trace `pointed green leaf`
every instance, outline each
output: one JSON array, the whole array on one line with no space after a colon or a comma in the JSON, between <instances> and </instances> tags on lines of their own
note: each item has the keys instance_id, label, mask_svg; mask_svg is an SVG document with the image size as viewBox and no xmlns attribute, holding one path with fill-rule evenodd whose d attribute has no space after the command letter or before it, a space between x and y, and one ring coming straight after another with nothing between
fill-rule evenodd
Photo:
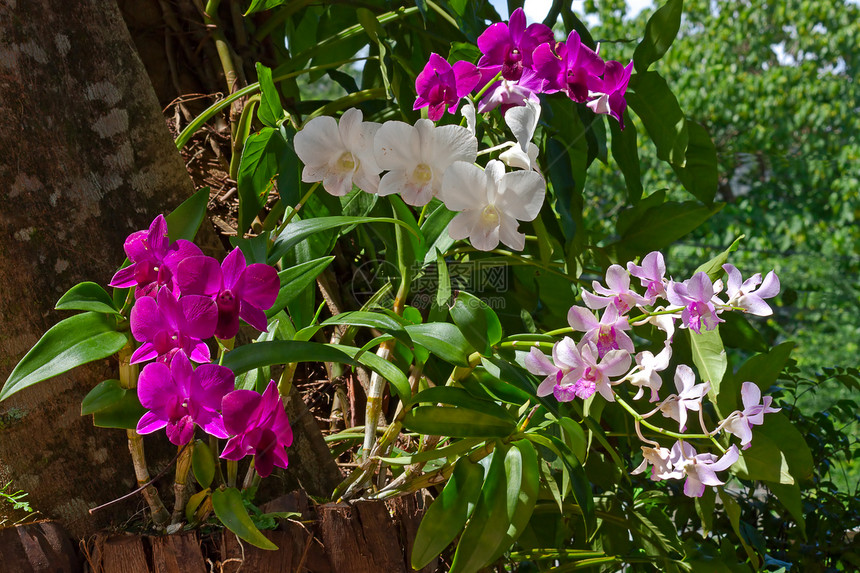
<instances>
[{"instance_id":1,"label":"pointed green leaf","mask_svg":"<svg viewBox=\"0 0 860 573\"><path fill-rule=\"evenodd\" d=\"M540 482L540 468L535 447L527 440L519 440L511 445L505 460L506 484L506 507L508 519L510 524L499 546L489 561L493 562L502 556L516 541L523 532L532 516L538 498Z\"/></svg>"},{"instance_id":2,"label":"pointed green leaf","mask_svg":"<svg viewBox=\"0 0 860 573\"><path fill-rule=\"evenodd\" d=\"M730 253L736 251L741 240L744 239L745 235L741 235L725 250L707 262L702 264L695 270L693 274L700 272L705 272L713 282L722 277L725 271L721 267L727 262Z\"/></svg>"},{"instance_id":3,"label":"pointed green leaf","mask_svg":"<svg viewBox=\"0 0 860 573\"><path fill-rule=\"evenodd\" d=\"M404 418L403 425L410 430L423 434L456 437L507 437L517 429L514 421L466 408L458 407L420 406L409 411Z\"/></svg>"},{"instance_id":4,"label":"pointed green leaf","mask_svg":"<svg viewBox=\"0 0 860 573\"><path fill-rule=\"evenodd\" d=\"M102 410L120 401L123 397L127 390L121 386L119 380L112 379L101 382L90 391L84 398L81 405L81 415L88 415L100 410Z\"/></svg>"},{"instance_id":5,"label":"pointed green leaf","mask_svg":"<svg viewBox=\"0 0 860 573\"><path fill-rule=\"evenodd\" d=\"M683 0L669 0L654 13L647 22L644 38L636 48L633 57L636 72L645 72L652 63L660 59L666 52L674 41L680 27L681 17L683 9Z\"/></svg>"},{"instance_id":6,"label":"pointed green leaf","mask_svg":"<svg viewBox=\"0 0 860 573\"><path fill-rule=\"evenodd\" d=\"M192 456L192 468L195 479L202 488L210 488L216 471L213 453L205 442L201 440L196 440L193 445Z\"/></svg>"},{"instance_id":7,"label":"pointed green leaf","mask_svg":"<svg viewBox=\"0 0 860 573\"><path fill-rule=\"evenodd\" d=\"M206 488L196 493L190 497L186 505L185 510L186 521L192 524L195 520L195 513L202 503L211 492L209 488Z\"/></svg>"},{"instance_id":8,"label":"pointed green leaf","mask_svg":"<svg viewBox=\"0 0 860 573\"><path fill-rule=\"evenodd\" d=\"M478 298L468 293L461 291L456 294L453 306L449 309L451 317L466 339L481 355L488 356L492 354L492 347L502 339L502 327L497 315L488 305Z\"/></svg>"},{"instance_id":9,"label":"pointed green leaf","mask_svg":"<svg viewBox=\"0 0 860 573\"><path fill-rule=\"evenodd\" d=\"M507 496L505 462L509 448L501 444L497 444L492 456L477 503L470 519L459 541L449 573L474 573L487 564L503 540L510 524L506 506Z\"/></svg>"},{"instance_id":10,"label":"pointed green leaf","mask_svg":"<svg viewBox=\"0 0 860 573\"><path fill-rule=\"evenodd\" d=\"M55 310L77 310L90 311L108 314L118 314L119 310L114 305L111 296L99 285L93 282L85 282L77 284L73 287L62 296L56 304Z\"/></svg>"},{"instance_id":11,"label":"pointed green leaf","mask_svg":"<svg viewBox=\"0 0 860 573\"><path fill-rule=\"evenodd\" d=\"M223 525L243 540L257 547L267 550L278 550L277 546L264 536L254 524L244 506L241 493L235 488L213 490L212 496L213 507L216 515Z\"/></svg>"},{"instance_id":12,"label":"pointed green leaf","mask_svg":"<svg viewBox=\"0 0 860 573\"><path fill-rule=\"evenodd\" d=\"M338 314L320 324L323 326L338 325L363 326L369 328L374 328L386 333L393 335L396 339L408 346L411 346L412 342L409 336L404 329L403 320L398 320L391 316L382 313L367 311L351 311Z\"/></svg>"},{"instance_id":13,"label":"pointed green leaf","mask_svg":"<svg viewBox=\"0 0 860 573\"><path fill-rule=\"evenodd\" d=\"M411 563L413 569L420 569L427 565L447 547L462 530L475 507L484 479L484 467L464 457L457 461L453 473L441 493L426 511L416 534L412 550Z\"/></svg>"},{"instance_id":14,"label":"pointed green leaf","mask_svg":"<svg viewBox=\"0 0 860 573\"><path fill-rule=\"evenodd\" d=\"M439 403L463 407L474 410L503 419L513 420L505 408L493 402L477 398L464 389L445 386L439 386L426 389L418 393L413 399L413 403L417 404L422 403Z\"/></svg>"},{"instance_id":15,"label":"pointed green leaf","mask_svg":"<svg viewBox=\"0 0 860 573\"><path fill-rule=\"evenodd\" d=\"M703 382L710 382L709 398L717 405L720 393L721 385L727 366L727 358L719 331L719 324L713 329L708 331L702 330L699 334L688 328L693 361ZM727 414L725 411L720 413Z\"/></svg>"},{"instance_id":16,"label":"pointed green leaf","mask_svg":"<svg viewBox=\"0 0 860 573\"><path fill-rule=\"evenodd\" d=\"M123 390L123 394L117 401L112 404L93 412L93 424L97 427L124 429L131 430L136 429L139 420L147 410L140 403L135 389Z\"/></svg>"},{"instance_id":17,"label":"pointed green leaf","mask_svg":"<svg viewBox=\"0 0 860 573\"><path fill-rule=\"evenodd\" d=\"M328 256L305 262L286 269L278 273L281 286L275 304L265 313L269 320L282 310L304 290L308 285L312 284L325 268L334 260L334 256Z\"/></svg>"},{"instance_id":18,"label":"pointed green leaf","mask_svg":"<svg viewBox=\"0 0 860 573\"><path fill-rule=\"evenodd\" d=\"M756 428L750 448L741 451L741 455L738 461L731 466L731 471L743 479L750 479L775 482L790 485L796 483L790 472L787 460L774 441Z\"/></svg>"},{"instance_id":19,"label":"pointed green leaf","mask_svg":"<svg viewBox=\"0 0 860 573\"><path fill-rule=\"evenodd\" d=\"M173 210L170 214L165 217L168 227L168 234L171 241L175 241L181 239L193 241L205 215L211 189L207 186L200 189Z\"/></svg>"},{"instance_id":20,"label":"pointed green leaf","mask_svg":"<svg viewBox=\"0 0 860 573\"><path fill-rule=\"evenodd\" d=\"M128 341L126 334L117 332L116 320L112 317L93 312L88 312L65 319L48 330L34 346L21 360L11 373L0 392L0 402L16 392L34 384L63 373L78 366L110 356L123 348Z\"/></svg>"},{"instance_id":21,"label":"pointed green leaf","mask_svg":"<svg viewBox=\"0 0 860 573\"><path fill-rule=\"evenodd\" d=\"M252 134L245 140L237 181L239 204L238 228L241 235L248 229L260 210L265 204L275 178L279 171L279 157L287 149L286 143L278 130L270 127L265 127L258 132Z\"/></svg>"},{"instance_id":22,"label":"pointed green leaf","mask_svg":"<svg viewBox=\"0 0 860 573\"><path fill-rule=\"evenodd\" d=\"M412 340L440 358L452 364L459 366L468 366L468 358L473 350L461 332L455 325L448 323L426 323L428 324L407 325L405 328Z\"/></svg>"},{"instance_id":23,"label":"pointed green leaf","mask_svg":"<svg viewBox=\"0 0 860 573\"><path fill-rule=\"evenodd\" d=\"M262 123L269 127L277 127L278 123L285 117L285 113L281 103L279 94L275 85L272 79L272 73L270 69L257 61L256 69L261 90L261 101L260 106L257 112L257 116Z\"/></svg>"},{"instance_id":24,"label":"pointed green leaf","mask_svg":"<svg viewBox=\"0 0 860 573\"><path fill-rule=\"evenodd\" d=\"M617 122L610 121L612 155L619 167L624 177L629 202L635 205L641 198L643 191L641 180L640 161L638 153L637 134L636 127L630 117L629 113L625 110L623 115L625 128L621 129Z\"/></svg>"}]
</instances>

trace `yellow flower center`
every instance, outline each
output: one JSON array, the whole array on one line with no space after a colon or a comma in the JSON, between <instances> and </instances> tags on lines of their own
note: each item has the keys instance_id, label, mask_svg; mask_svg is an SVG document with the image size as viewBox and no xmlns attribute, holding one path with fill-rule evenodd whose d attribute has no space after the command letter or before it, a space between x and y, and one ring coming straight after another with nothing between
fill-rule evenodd
<instances>
[{"instance_id":1,"label":"yellow flower center","mask_svg":"<svg viewBox=\"0 0 860 573\"><path fill-rule=\"evenodd\" d=\"M499 224L500 216L498 210L492 205L487 205L483 210L481 214L481 218L483 223L486 227L496 226Z\"/></svg>"},{"instance_id":2,"label":"yellow flower center","mask_svg":"<svg viewBox=\"0 0 860 573\"><path fill-rule=\"evenodd\" d=\"M358 161L351 152L346 151L339 157L336 163L336 167L338 171L343 172L353 172L357 169L358 165Z\"/></svg>"},{"instance_id":3,"label":"yellow flower center","mask_svg":"<svg viewBox=\"0 0 860 573\"><path fill-rule=\"evenodd\" d=\"M420 163L412 172L412 177L413 181L419 185L425 185L429 183L432 179L432 171L428 165L424 163Z\"/></svg>"}]
</instances>

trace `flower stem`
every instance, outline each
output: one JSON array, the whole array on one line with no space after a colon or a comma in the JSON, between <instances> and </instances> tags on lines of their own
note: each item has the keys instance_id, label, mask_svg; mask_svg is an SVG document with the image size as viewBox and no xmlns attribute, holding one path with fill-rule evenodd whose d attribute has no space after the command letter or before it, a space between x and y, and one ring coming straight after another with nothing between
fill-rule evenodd
<instances>
[{"instance_id":1,"label":"flower stem","mask_svg":"<svg viewBox=\"0 0 860 573\"><path fill-rule=\"evenodd\" d=\"M169 514L155 487L150 484L150 475L146 463L142 437L133 429L127 429L127 433L129 449L132 459L138 486L143 488L141 492L148 504L152 515L153 522L159 526L166 524L170 518ZM130 340L128 344L119 351L119 368L120 386L130 391L137 387L139 366L130 364L130 359L134 349L134 343Z\"/></svg>"},{"instance_id":2,"label":"flower stem","mask_svg":"<svg viewBox=\"0 0 860 573\"><path fill-rule=\"evenodd\" d=\"M662 435L680 440L691 439L712 439L711 434L683 434L666 430L649 422L631 406L625 401L616 395L614 400L632 415L637 422L655 432Z\"/></svg>"},{"instance_id":3,"label":"flower stem","mask_svg":"<svg viewBox=\"0 0 860 573\"><path fill-rule=\"evenodd\" d=\"M181 523L185 516L185 506L188 500L190 492L187 487L187 482L192 459L192 455L194 443L192 442L184 446L180 446L176 468L174 488L174 504L173 513L171 517L171 524Z\"/></svg>"}]
</instances>

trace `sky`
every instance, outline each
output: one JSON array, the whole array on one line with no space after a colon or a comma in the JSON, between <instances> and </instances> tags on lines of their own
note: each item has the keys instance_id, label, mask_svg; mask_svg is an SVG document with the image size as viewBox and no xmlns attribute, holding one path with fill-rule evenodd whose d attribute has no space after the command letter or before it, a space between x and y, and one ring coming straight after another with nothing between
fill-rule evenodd
<instances>
[{"instance_id":1,"label":"sky","mask_svg":"<svg viewBox=\"0 0 860 573\"><path fill-rule=\"evenodd\" d=\"M526 0L524 8L528 21L542 21L546 15L552 3L552 0ZM626 0L631 9L630 16L634 16L644 9L651 8L653 4L651 0ZM506 20L508 17L506 0L492 0L492 3L501 16ZM571 3L575 12L583 13L582 8L584 4L584 0L573 0Z\"/></svg>"}]
</instances>

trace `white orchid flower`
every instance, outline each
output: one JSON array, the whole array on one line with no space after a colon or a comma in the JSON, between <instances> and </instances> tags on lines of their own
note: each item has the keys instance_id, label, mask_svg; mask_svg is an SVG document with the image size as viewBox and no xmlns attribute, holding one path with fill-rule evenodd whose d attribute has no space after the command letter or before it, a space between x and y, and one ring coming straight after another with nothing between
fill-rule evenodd
<instances>
[{"instance_id":1,"label":"white orchid flower","mask_svg":"<svg viewBox=\"0 0 860 573\"><path fill-rule=\"evenodd\" d=\"M517 144L501 154L500 159L509 166L527 170L537 170L537 163L538 147L531 141L539 121L541 110L540 104L527 100L523 106L519 106L508 109L504 117L506 123L515 137Z\"/></svg>"},{"instance_id":2,"label":"white orchid flower","mask_svg":"<svg viewBox=\"0 0 860 573\"><path fill-rule=\"evenodd\" d=\"M294 140L295 152L305 165L302 174L302 182L316 182L321 181L326 191L335 196L344 196L352 190L353 184L364 191L374 193L378 190L380 169L377 164L373 152L374 137L380 124L362 121L362 112L354 107L343 113L339 123L329 116L320 116L309 121L302 130L297 133Z\"/></svg>"},{"instance_id":3,"label":"white orchid flower","mask_svg":"<svg viewBox=\"0 0 860 573\"><path fill-rule=\"evenodd\" d=\"M500 161L490 160L484 170L474 164L461 161L454 162L444 174L440 196L449 210L461 212L450 222L448 230L450 237L455 240L468 238L476 249L488 251L497 247L500 241L515 250L522 250L525 245L525 234L518 232L518 221L530 221L536 218L544 201L546 186L542 176L531 171L504 172L504 166Z\"/></svg>"},{"instance_id":4,"label":"white orchid flower","mask_svg":"<svg viewBox=\"0 0 860 573\"><path fill-rule=\"evenodd\" d=\"M466 98L464 104L460 110L461 115L466 119L467 128L472 135L475 135L476 131L476 109L474 103L470 99Z\"/></svg>"},{"instance_id":5,"label":"white orchid flower","mask_svg":"<svg viewBox=\"0 0 860 573\"><path fill-rule=\"evenodd\" d=\"M375 158L378 165L389 172L383 176L378 187L378 195L399 194L408 205L425 206L441 189L443 174L454 161L474 162L477 156L477 139L464 127L453 125L436 127L431 120L421 119L414 126L398 121L388 121L377 131L374 141Z\"/></svg>"}]
</instances>

